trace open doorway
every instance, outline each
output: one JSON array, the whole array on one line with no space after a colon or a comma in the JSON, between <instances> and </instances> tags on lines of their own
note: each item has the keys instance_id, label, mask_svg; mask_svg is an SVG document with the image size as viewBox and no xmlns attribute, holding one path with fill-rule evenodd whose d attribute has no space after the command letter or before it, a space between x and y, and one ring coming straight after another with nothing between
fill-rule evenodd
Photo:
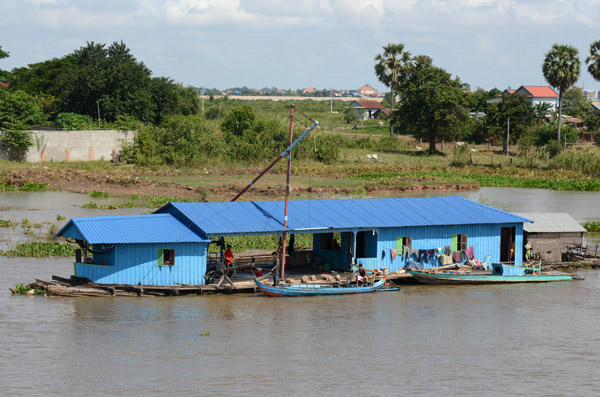
<instances>
[{"instance_id":1,"label":"open doorway","mask_svg":"<svg viewBox=\"0 0 600 397\"><path fill-rule=\"evenodd\" d=\"M500 262L507 263L514 262L515 242L516 227L502 227L501 230L500 253Z\"/></svg>"}]
</instances>

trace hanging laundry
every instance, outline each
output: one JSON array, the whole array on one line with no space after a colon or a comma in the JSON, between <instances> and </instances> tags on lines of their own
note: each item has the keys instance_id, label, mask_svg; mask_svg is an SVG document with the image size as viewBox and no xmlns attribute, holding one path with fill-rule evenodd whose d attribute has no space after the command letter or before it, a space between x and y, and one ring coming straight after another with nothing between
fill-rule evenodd
<instances>
[{"instance_id":1,"label":"hanging laundry","mask_svg":"<svg viewBox=\"0 0 600 397\"><path fill-rule=\"evenodd\" d=\"M393 248L390 248L390 253L391 261L394 261L395 257L396 259L397 254L397 250Z\"/></svg>"},{"instance_id":2,"label":"hanging laundry","mask_svg":"<svg viewBox=\"0 0 600 397\"><path fill-rule=\"evenodd\" d=\"M467 248L466 252L466 256L468 260L473 260L474 258L474 246L471 246Z\"/></svg>"},{"instance_id":3,"label":"hanging laundry","mask_svg":"<svg viewBox=\"0 0 600 397\"><path fill-rule=\"evenodd\" d=\"M453 263L457 263L461 262L461 252L457 251L451 253Z\"/></svg>"},{"instance_id":4,"label":"hanging laundry","mask_svg":"<svg viewBox=\"0 0 600 397\"><path fill-rule=\"evenodd\" d=\"M451 256L452 253L450 245L446 245L444 248L444 252L446 254L444 255Z\"/></svg>"},{"instance_id":5,"label":"hanging laundry","mask_svg":"<svg viewBox=\"0 0 600 397\"><path fill-rule=\"evenodd\" d=\"M425 263L428 263L428 250L424 249L420 249L419 251L418 249L418 255L419 261L423 255L424 257L425 255Z\"/></svg>"}]
</instances>

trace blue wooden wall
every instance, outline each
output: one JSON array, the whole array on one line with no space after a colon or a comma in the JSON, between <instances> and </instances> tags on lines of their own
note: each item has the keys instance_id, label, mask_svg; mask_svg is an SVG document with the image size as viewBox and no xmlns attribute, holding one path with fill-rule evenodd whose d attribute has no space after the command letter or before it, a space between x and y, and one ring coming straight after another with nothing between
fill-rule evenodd
<instances>
[{"instance_id":1,"label":"blue wooden wall","mask_svg":"<svg viewBox=\"0 0 600 397\"><path fill-rule=\"evenodd\" d=\"M128 244L116 245L114 249L103 255L94 255L94 264L75 263L75 276L85 277L99 284L159 285L173 285L177 283L193 285L205 284L204 276L206 272L206 259L207 243L166 243L164 244ZM175 264L171 266L158 266L157 262L159 249L175 249Z\"/></svg>"},{"instance_id":2,"label":"blue wooden wall","mask_svg":"<svg viewBox=\"0 0 600 397\"><path fill-rule=\"evenodd\" d=\"M514 224L493 224L442 226L410 227L376 229L375 237L371 232L367 233L367 239L366 258L357 258L357 263L362 263L366 269L378 269L389 268L390 272L402 269L409 260L415 260L420 262L424 268L440 266L437 257L429 257L427 264L422 256L419 261L415 256L407 258L399 254L392 260L390 249L396 249L400 254L402 248L396 245L397 237L412 237L412 249L434 249L451 245L452 234L467 234L467 247L473 246L475 258L483 261L486 255L491 255L491 262L500 262L500 240L502 227L515 227L515 242L514 265L521 266L523 254L523 227L521 222ZM321 258L321 263L329 263L334 270L348 270L346 239L342 238L341 252L333 252L320 249L319 235L315 233L314 242L314 253Z\"/></svg>"}]
</instances>

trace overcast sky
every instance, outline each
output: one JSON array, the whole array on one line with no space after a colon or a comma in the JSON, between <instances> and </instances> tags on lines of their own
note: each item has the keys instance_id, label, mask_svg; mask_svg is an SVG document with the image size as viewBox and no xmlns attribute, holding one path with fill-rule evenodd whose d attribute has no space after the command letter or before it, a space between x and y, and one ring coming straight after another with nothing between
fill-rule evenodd
<instances>
[{"instance_id":1,"label":"overcast sky","mask_svg":"<svg viewBox=\"0 0 600 397\"><path fill-rule=\"evenodd\" d=\"M600 0L287 0L0 0L0 46L11 55L0 61L0 69L8 70L68 54L90 41L105 43L122 40L138 60L144 62L156 76L166 76L187 85L224 89L238 86L292 88L314 87L318 88L353 89L367 83L380 90L385 89L374 74L374 58L388 42L401 43L414 55L421 54L430 56L436 64L475 88L516 88L521 85L546 85L540 68L545 54L554 43L569 44L579 49L582 65L589 52L589 43L600 39ZM600 83L594 81L584 65L578 85L588 89L600 89Z\"/></svg>"}]
</instances>

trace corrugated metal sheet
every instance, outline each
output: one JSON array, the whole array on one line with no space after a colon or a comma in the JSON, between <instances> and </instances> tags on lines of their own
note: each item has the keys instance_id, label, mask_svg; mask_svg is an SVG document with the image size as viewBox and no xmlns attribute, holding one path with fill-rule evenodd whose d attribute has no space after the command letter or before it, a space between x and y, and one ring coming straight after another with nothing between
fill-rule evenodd
<instances>
[{"instance_id":1,"label":"corrugated metal sheet","mask_svg":"<svg viewBox=\"0 0 600 397\"><path fill-rule=\"evenodd\" d=\"M114 258L106 260L106 264L75 264L76 276L85 277L99 284L157 285L174 285L179 284L196 285L205 284L204 275L206 271L206 243L184 243L178 244L161 243L157 244L137 244L117 245L111 252ZM175 249L175 258L173 266L158 266L158 249Z\"/></svg>"},{"instance_id":2,"label":"corrugated metal sheet","mask_svg":"<svg viewBox=\"0 0 600 397\"><path fill-rule=\"evenodd\" d=\"M531 220L457 196L448 197L364 199L298 200L289 202L288 230L295 231L329 229L360 229L398 227L482 224L497 224L529 222ZM156 211L156 213L171 213L184 216L210 236L257 233L268 234L283 232L284 201L250 201L245 202L193 203L170 203Z\"/></svg>"},{"instance_id":3,"label":"corrugated metal sheet","mask_svg":"<svg viewBox=\"0 0 600 397\"><path fill-rule=\"evenodd\" d=\"M530 233L549 232L586 232L585 228L582 226L573 218L567 213L523 213L518 215L535 221L535 223L525 223L523 227L525 231Z\"/></svg>"},{"instance_id":4,"label":"corrugated metal sheet","mask_svg":"<svg viewBox=\"0 0 600 397\"><path fill-rule=\"evenodd\" d=\"M91 244L155 243L174 242L205 242L209 241L206 236L196 233L169 214L147 214L143 215L112 216L96 217L72 218L54 237L62 236L77 239L84 239Z\"/></svg>"}]
</instances>

